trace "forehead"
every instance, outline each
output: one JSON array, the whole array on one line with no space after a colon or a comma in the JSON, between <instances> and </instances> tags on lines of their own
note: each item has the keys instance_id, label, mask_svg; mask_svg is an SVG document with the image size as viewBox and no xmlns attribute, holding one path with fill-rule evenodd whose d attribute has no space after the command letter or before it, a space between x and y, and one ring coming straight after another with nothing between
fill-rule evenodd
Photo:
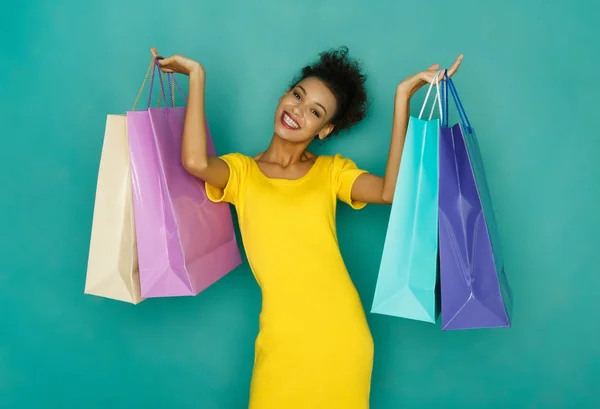
<instances>
[{"instance_id":1,"label":"forehead","mask_svg":"<svg viewBox=\"0 0 600 409\"><path fill-rule=\"evenodd\" d=\"M336 100L334 95L326 85L320 79L313 77L308 77L299 82L298 85L305 90L307 98L316 102L320 103L326 107L329 112L334 109L336 104Z\"/></svg>"}]
</instances>

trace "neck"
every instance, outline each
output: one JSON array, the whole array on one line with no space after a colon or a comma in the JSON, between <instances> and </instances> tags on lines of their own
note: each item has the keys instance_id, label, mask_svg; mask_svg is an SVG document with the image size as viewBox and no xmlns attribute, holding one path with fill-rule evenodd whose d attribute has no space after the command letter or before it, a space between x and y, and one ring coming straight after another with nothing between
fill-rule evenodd
<instances>
[{"instance_id":1,"label":"neck","mask_svg":"<svg viewBox=\"0 0 600 409\"><path fill-rule=\"evenodd\" d=\"M285 167L306 160L306 150L310 142L294 143L284 140L275 133L267 149L260 155L260 159L266 162L277 163Z\"/></svg>"}]
</instances>

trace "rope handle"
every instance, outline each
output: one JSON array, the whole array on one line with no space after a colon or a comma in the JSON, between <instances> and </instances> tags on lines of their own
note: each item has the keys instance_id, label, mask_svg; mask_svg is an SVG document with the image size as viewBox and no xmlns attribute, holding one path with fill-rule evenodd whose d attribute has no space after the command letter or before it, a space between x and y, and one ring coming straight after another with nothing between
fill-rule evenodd
<instances>
[{"instance_id":1,"label":"rope handle","mask_svg":"<svg viewBox=\"0 0 600 409\"><path fill-rule=\"evenodd\" d=\"M443 121L443 116L442 101L440 95L439 76L442 70L440 69L436 71L434 79L430 84L421 109L418 118L421 119L425 108L429 99L432 88L435 83L435 88L436 92L432 107L430 112L429 119L431 121L436 104L439 106L440 115Z\"/></svg>"},{"instance_id":2,"label":"rope handle","mask_svg":"<svg viewBox=\"0 0 600 409\"><path fill-rule=\"evenodd\" d=\"M460 99L452 78L449 78L446 73L445 80L445 95L445 109L447 113L448 109L448 99L447 94L449 90L452 95L454 101L462 124L465 131L470 132L472 131L471 123L470 123L463 105ZM448 126L448 122L446 119L445 126Z\"/></svg>"},{"instance_id":3,"label":"rope handle","mask_svg":"<svg viewBox=\"0 0 600 409\"><path fill-rule=\"evenodd\" d=\"M160 107L161 99L162 98L166 99L164 92L164 77L157 61L163 57L158 57L152 59L148 67L141 85L133 104L132 111L134 111L138 103L149 76L150 78L150 87L148 97L147 109L150 108L154 84L155 73L158 69L160 83L162 92L159 93L157 106ZM167 73L168 86L171 102L171 107L175 107L175 96L173 92L173 84L177 87L178 91L185 102L187 103L186 97L176 79L174 73ZM167 107L166 102L164 107Z\"/></svg>"}]
</instances>

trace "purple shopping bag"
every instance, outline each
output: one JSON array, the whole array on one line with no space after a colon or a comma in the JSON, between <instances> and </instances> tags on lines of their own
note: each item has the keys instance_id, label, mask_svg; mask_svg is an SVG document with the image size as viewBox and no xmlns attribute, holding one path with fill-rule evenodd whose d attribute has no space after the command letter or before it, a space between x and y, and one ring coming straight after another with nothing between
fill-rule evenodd
<instances>
[{"instance_id":1,"label":"purple shopping bag","mask_svg":"<svg viewBox=\"0 0 600 409\"><path fill-rule=\"evenodd\" d=\"M181 164L181 146L185 111L185 107L166 107L152 108L142 111L127 111L127 121L134 196L134 213L138 249L140 284L142 297L195 296L241 264L241 257L234 231L231 212L227 203L212 203L207 198L203 181L189 174ZM155 63L150 82L149 107L151 98L155 71L159 70ZM215 154L212 137L208 134L208 154ZM176 85L175 79L168 75L170 96L173 92L171 84ZM161 82L161 90L164 98L164 89Z\"/></svg>"},{"instance_id":2,"label":"purple shopping bag","mask_svg":"<svg viewBox=\"0 0 600 409\"><path fill-rule=\"evenodd\" d=\"M446 77L443 96L445 109L444 120L440 130L439 183L439 234L442 329L447 330L502 327L509 327L512 301L510 288L505 274L502 254L495 225L495 220L476 139L451 78ZM453 95L462 123L448 127L447 101L448 87Z\"/></svg>"}]
</instances>

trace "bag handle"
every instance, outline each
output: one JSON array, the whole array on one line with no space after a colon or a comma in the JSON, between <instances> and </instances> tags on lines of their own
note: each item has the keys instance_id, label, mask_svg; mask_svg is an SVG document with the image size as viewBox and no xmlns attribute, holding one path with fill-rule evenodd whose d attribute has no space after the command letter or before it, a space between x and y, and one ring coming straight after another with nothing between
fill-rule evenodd
<instances>
[{"instance_id":1,"label":"bag handle","mask_svg":"<svg viewBox=\"0 0 600 409\"><path fill-rule=\"evenodd\" d=\"M175 98L175 97L173 93L173 85L176 87L182 99L187 103L187 100L184 93L181 88L176 79L174 73L167 73L168 87L170 94L170 95L172 101L172 105L174 108Z\"/></svg>"},{"instance_id":2,"label":"bag handle","mask_svg":"<svg viewBox=\"0 0 600 409\"><path fill-rule=\"evenodd\" d=\"M442 123L442 127L448 127L449 119L448 98L448 82L447 71L444 75L445 79L443 89L442 87L443 109L443 114L444 112Z\"/></svg>"},{"instance_id":3,"label":"bag handle","mask_svg":"<svg viewBox=\"0 0 600 409\"><path fill-rule=\"evenodd\" d=\"M447 76L446 73L445 77L447 85L446 85L449 89L457 108L458 113L460 117L461 122L466 131L470 133L472 132L472 128L463 105L458 95L456 88L452 79ZM447 109L447 95L446 98L446 111ZM447 127L447 120L446 125Z\"/></svg>"},{"instance_id":4,"label":"bag handle","mask_svg":"<svg viewBox=\"0 0 600 409\"><path fill-rule=\"evenodd\" d=\"M439 82L439 76L442 70L440 68L434 76L434 80L430 84L418 118L421 119L424 110L427 103L433 86L435 81L436 93L430 113L429 120L431 120L433 116L433 112L435 108L436 102L437 102L440 112L440 116L443 118L442 102L440 97Z\"/></svg>"},{"instance_id":5,"label":"bag handle","mask_svg":"<svg viewBox=\"0 0 600 409\"><path fill-rule=\"evenodd\" d=\"M134 111L138 103L146 83L150 74L152 74L148 99L148 104L147 108L149 108L151 104L151 99L153 87L154 80L154 76L155 72L153 70L154 64L154 60L151 60L137 95L134 101L133 106L131 110ZM162 95L159 94L157 105L160 108L160 104ZM161 75L161 82L163 79ZM159 74L160 75L160 71Z\"/></svg>"},{"instance_id":6,"label":"bag handle","mask_svg":"<svg viewBox=\"0 0 600 409\"><path fill-rule=\"evenodd\" d=\"M156 70L158 70L162 92L159 94L157 106L160 107L161 97L166 100L164 92L164 78L157 61L163 57L156 57L151 60L131 110L135 110L149 76L150 76L150 87L148 97L147 110L151 105L151 100L153 91L155 74ZM175 97L173 93L173 84L176 86L183 100L187 103L186 97L185 96L173 73L167 73L168 86L171 99L171 107L174 107L175 103ZM166 102L164 107L167 107Z\"/></svg>"},{"instance_id":7,"label":"bag handle","mask_svg":"<svg viewBox=\"0 0 600 409\"><path fill-rule=\"evenodd\" d=\"M164 90L164 83L161 70L158 61L163 57L157 57L153 59L153 63L154 67L150 81L150 89L148 97L148 104L147 108L150 108L154 77L154 74L157 70L160 78L161 94L159 94L159 105L160 103L160 95L162 95L166 102L166 96ZM167 77L169 84L169 91L172 103L171 107L174 107L174 102L175 100L172 87L171 80L176 85L182 97L185 102L186 99L178 83L177 82L173 73L167 73ZM165 108L167 108L167 104L165 102Z\"/></svg>"}]
</instances>

